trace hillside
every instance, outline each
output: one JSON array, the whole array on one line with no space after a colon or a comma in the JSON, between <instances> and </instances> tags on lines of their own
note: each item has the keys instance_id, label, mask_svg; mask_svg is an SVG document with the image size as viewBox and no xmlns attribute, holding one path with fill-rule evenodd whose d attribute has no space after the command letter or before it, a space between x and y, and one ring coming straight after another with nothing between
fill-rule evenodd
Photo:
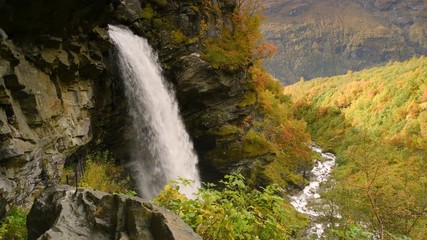
<instances>
[{"instance_id":1,"label":"hillside","mask_svg":"<svg viewBox=\"0 0 427 240\"><path fill-rule=\"evenodd\" d=\"M384 0L380 1L368 0L369 1L351 0L338 1L330 0L264 0L266 20L261 29L267 40L278 46L278 53L270 60L266 62L266 67L269 72L284 83L288 84L296 82L302 77L306 79L343 74L348 70L355 71L383 64L389 61L404 61L415 55L427 55L427 41L426 34L427 19L426 2L421 0L401 1Z\"/></svg>"},{"instance_id":2,"label":"hillside","mask_svg":"<svg viewBox=\"0 0 427 240\"><path fill-rule=\"evenodd\" d=\"M337 153L338 157L338 167L335 172L335 188L324 196L338 206L343 219L333 219L345 225L358 224L366 230L387 235L403 235L422 240L427 232L425 225L427 214L427 203L425 197L427 193L427 175L425 171L427 162L427 57L421 57L402 62L391 62L384 66L356 72L349 72L345 75L328 78L318 78L307 82L301 81L285 88L285 94L291 94L301 117L305 119L313 138L321 145Z\"/></svg>"}]
</instances>

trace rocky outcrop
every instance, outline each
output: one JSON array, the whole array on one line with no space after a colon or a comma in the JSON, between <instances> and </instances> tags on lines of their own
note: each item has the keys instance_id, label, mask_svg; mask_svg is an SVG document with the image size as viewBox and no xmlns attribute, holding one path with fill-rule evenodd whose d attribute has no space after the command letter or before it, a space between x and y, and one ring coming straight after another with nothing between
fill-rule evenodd
<instances>
[{"instance_id":1,"label":"rocky outcrop","mask_svg":"<svg viewBox=\"0 0 427 240\"><path fill-rule=\"evenodd\" d=\"M303 78L307 80L315 77L339 75L351 70L359 70L393 61L400 61L408 59L415 55L427 55L427 9L426 2L421 0L400 1L390 0L352 0L338 1L328 0L324 1L306 0L301 1L293 0L266 0L267 13L267 20L263 26L263 33L267 39L278 46L278 53L270 60L266 61L266 66L270 73L284 83L291 84Z\"/></svg>"},{"instance_id":2,"label":"rocky outcrop","mask_svg":"<svg viewBox=\"0 0 427 240\"><path fill-rule=\"evenodd\" d=\"M36 42L15 44L11 39L3 38L0 42L0 166L0 194L5 202L14 202L23 203L42 182L57 181L60 177L66 158L80 147L87 144L92 139L91 112L95 105L94 98L95 80L105 72L105 64L102 60L101 50L90 45L89 41L76 38L66 39L48 36L40 36L41 45Z\"/></svg>"},{"instance_id":3,"label":"rocky outcrop","mask_svg":"<svg viewBox=\"0 0 427 240\"><path fill-rule=\"evenodd\" d=\"M234 134L223 134L220 129L226 125L243 126L243 122L247 116L254 113L256 108L255 100L245 105L240 104L244 101L245 96L252 94L249 84L242 71L232 72L221 71L214 69L207 63L202 60L196 55L191 55L182 58L179 66L175 68L175 76L178 95L178 99L182 107L182 111L183 117L193 139L195 147L198 152L200 157L199 165L204 181L214 181L220 179L224 174L228 174L236 171L241 170L242 166L249 168L255 161L258 156L245 160L243 156L236 157L231 161L224 160L229 158L225 153L221 156L212 154L213 151L229 153L224 149L231 145L241 141L242 136Z\"/></svg>"},{"instance_id":4,"label":"rocky outcrop","mask_svg":"<svg viewBox=\"0 0 427 240\"><path fill-rule=\"evenodd\" d=\"M28 239L61 239L65 240L84 239L128 239L191 240L202 239L177 216L170 211L138 198L121 195L113 195L101 192L82 189L76 190L68 186L49 187L37 198L27 218L27 226L29 235Z\"/></svg>"}]
</instances>

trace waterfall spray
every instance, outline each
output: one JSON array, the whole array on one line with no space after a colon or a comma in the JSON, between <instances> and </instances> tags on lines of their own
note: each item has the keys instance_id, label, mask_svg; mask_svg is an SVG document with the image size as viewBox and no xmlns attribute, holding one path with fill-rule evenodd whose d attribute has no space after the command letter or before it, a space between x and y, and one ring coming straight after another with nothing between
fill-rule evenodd
<instances>
[{"instance_id":1,"label":"waterfall spray","mask_svg":"<svg viewBox=\"0 0 427 240\"><path fill-rule=\"evenodd\" d=\"M198 160L191 141L179 114L179 110L172 89L162 77L161 70L156 57L148 43L145 39L135 35L127 28L109 25L109 35L117 49L119 66L125 87L125 93L128 100L129 114L132 119L132 125L135 136L130 154L132 159L130 167L140 195L146 198L152 198L171 180L175 180L180 177L196 181L192 186L181 187L180 191L188 195L193 194L200 185L199 177L196 165Z\"/></svg>"}]
</instances>

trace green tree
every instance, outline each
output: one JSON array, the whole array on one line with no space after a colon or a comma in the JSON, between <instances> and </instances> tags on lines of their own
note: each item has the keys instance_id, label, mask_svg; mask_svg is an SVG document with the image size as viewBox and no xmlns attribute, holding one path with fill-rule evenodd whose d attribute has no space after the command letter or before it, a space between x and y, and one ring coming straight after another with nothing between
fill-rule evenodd
<instances>
[{"instance_id":1,"label":"green tree","mask_svg":"<svg viewBox=\"0 0 427 240\"><path fill-rule=\"evenodd\" d=\"M343 227L347 227L350 224L357 223L362 226L366 226L368 231L376 234L378 239L394 239L394 235L410 236L415 226L421 221L427 217L425 197L427 193L425 173L418 171L408 171L408 165L398 165L403 171L399 175L389 166L393 159L382 151L385 150L378 148L372 140L362 134L358 138L344 153L345 162L350 165L345 168L345 170L338 175L338 187L332 190L333 193L325 196L339 206L339 210L343 217Z\"/></svg>"}]
</instances>

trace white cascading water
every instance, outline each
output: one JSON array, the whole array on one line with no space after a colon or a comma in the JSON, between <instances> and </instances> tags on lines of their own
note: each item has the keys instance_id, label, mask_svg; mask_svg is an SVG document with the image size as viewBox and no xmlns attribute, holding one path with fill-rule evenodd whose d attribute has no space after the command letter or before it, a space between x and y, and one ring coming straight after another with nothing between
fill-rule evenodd
<instances>
[{"instance_id":1,"label":"white cascading water","mask_svg":"<svg viewBox=\"0 0 427 240\"><path fill-rule=\"evenodd\" d=\"M320 147L313 143L312 147L311 147L313 151L321 154L322 159L316 162L311 172L310 183L303 190L300 194L291 197L291 202L290 203L294 206L296 210L311 217L314 222L308 230L308 233L312 238L315 237L319 239L322 237L325 228L324 224L315 222L316 218L324 214L323 210L315 209L310 203L314 201L321 205L321 200L319 192L321 183L323 183L327 181L332 170L336 162L336 158L334 154L330 153L324 153Z\"/></svg>"},{"instance_id":2,"label":"white cascading water","mask_svg":"<svg viewBox=\"0 0 427 240\"><path fill-rule=\"evenodd\" d=\"M194 152L192 143L181 119L179 113L178 105L174 97L174 93L162 76L160 67L157 60L157 56L152 52L151 48L146 40L133 34L128 28L109 25L109 35L118 50L119 65L125 88L125 93L129 102L129 113L132 120L136 138L131 153L132 160L130 167L137 185L139 194L143 197L150 199L159 193L169 180L176 180L180 177L195 181L191 186L181 186L180 192L190 196L200 187L200 183L197 165L198 159Z\"/></svg>"}]
</instances>

